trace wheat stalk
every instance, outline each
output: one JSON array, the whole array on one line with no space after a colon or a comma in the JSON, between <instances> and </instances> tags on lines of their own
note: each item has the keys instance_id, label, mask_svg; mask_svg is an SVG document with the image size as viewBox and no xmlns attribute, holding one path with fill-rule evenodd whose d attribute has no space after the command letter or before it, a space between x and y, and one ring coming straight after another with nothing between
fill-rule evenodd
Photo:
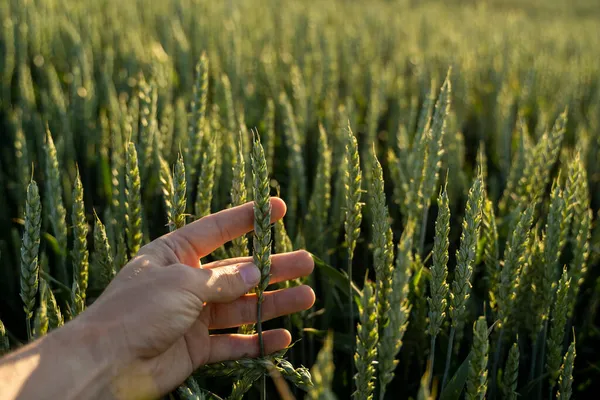
<instances>
[{"instance_id":1,"label":"wheat stalk","mask_svg":"<svg viewBox=\"0 0 600 400\"><path fill-rule=\"evenodd\" d=\"M334 376L335 368L333 357L333 333L329 332L326 337L323 346L317 356L315 363L311 369L311 374L314 385L308 393L308 398L312 400L325 400L334 397L332 385Z\"/></svg>"},{"instance_id":2,"label":"wheat stalk","mask_svg":"<svg viewBox=\"0 0 600 400\"><path fill-rule=\"evenodd\" d=\"M504 264L501 269L497 295L498 309L498 318L502 325L507 323L513 310L514 301L519 285L518 277L525 262L526 252L529 241L529 231L533 217L533 207L529 207L523 212L522 212L516 226L507 241L504 257Z\"/></svg>"},{"instance_id":3,"label":"wheat stalk","mask_svg":"<svg viewBox=\"0 0 600 400\"><path fill-rule=\"evenodd\" d=\"M238 206L244 204L247 200L247 195L245 182L246 178L245 167L245 160L242 149L241 135L240 136L237 154L233 168L233 178L231 186L231 196L232 206ZM248 241L247 236L243 235L232 240L232 247L230 253L231 257L244 257L249 255L248 247Z\"/></svg>"},{"instance_id":4,"label":"wheat stalk","mask_svg":"<svg viewBox=\"0 0 600 400\"><path fill-rule=\"evenodd\" d=\"M578 293L584 278L587 272L587 262L589 255L589 244L591 232L591 222L593 218L590 208L590 196L587 182L588 177L579 154L576 154L573 158L569 165L567 181L565 189L565 196L567 203L567 215L568 220L571 224L569 239L573 247L573 257L569 267L569 273L571 277L571 285L569 295L569 316L571 316L576 303Z\"/></svg>"},{"instance_id":5,"label":"wheat stalk","mask_svg":"<svg viewBox=\"0 0 600 400\"><path fill-rule=\"evenodd\" d=\"M187 188L185 164L182 155L179 153L172 177L173 187L170 197L171 197L170 204L170 209L169 216L170 214L169 228L171 232L186 225L186 194Z\"/></svg>"},{"instance_id":6,"label":"wheat stalk","mask_svg":"<svg viewBox=\"0 0 600 400\"><path fill-rule=\"evenodd\" d=\"M281 93L279 100L280 105L283 109L285 117L284 122L285 127L284 132L285 142L289 152L288 167L291 173L290 177L291 197L287 214L290 225L290 231L293 236L297 233L295 227L296 218L305 211L305 204L307 197L307 191L306 172L303 154L302 153L302 138L296 123L294 112L288 98L285 93Z\"/></svg>"},{"instance_id":7,"label":"wheat stalk","mask_svg":"<svg viewBox=\"0 0 600 400\"><path fill-rule=\"evenodd\" d=\"M331 203L331 166L332 154L329 148L327 140L327 134L322 124L319 124L319 130L318 153L319 157L317 165L317 171L314 183L314 189L310 199L308 210L307 220L308 226L312 227L310 231L311 233L309 237L310 249L320 256L326 258L327 234L327 220Z\"/></svg>"},{"instance_id":8,"label":"wheat stalk","mask_svg":"<svg viewBox=\"0 0 600 400\"><path fill-rule=\"evenodd\" d=\"M42 301L46 304L48 317L48 329L51 330L60 327L64 325L64 318L62 314L61 310L51 289L45 279L40 277L40 289L42 296Z\"/></svg>"},{"instance_id":9,"label":"wheat stalk","mask_svg":"<svg viewBox=\"0 0 600 400\"><path fill-rule=\"evenodd\" d=\"M116 274L116 270L109 241L107 236L105 227L102 223L97 214L95 212L95 221L93 233L94 245L94 259L100 271L102 279L104 285L106 285L113 279Z\"/></svg>"},{"instance_id":10,"label":"wheat stalk","mask_svg":"<svg viewBox=\"0 0 600 400\"><path fill-rule=\"evenodd\" d=\"M497 307L495 295L497 293L499 280L500 268L499 256L498 233L493 203L486 197L483 205L482 216L482 235L484 242L483 255L483 259L488 279L488 293L490 300L490 304L493 309Z\"/></svg>"},{"instance_id":11,"label":"wheat stalk","mask_svg":"<svg viewBox=\"0 0 600 400\"><path fill-rule=\"evenodd\" d=\"M72 253L73 267L73 279L77 281L82 299L85 302L89 276L89 253L87 249L87 241L88 227L85 214L85 209L83 195L83 188L80 177L78 167L77 169L73 192L73 207L72 212L73 234L74 241Z\"/></svg>"},{"instance_id":12,"label":"wheat stalk","mask_svg":"<svg viewBox=\"0 0 600 400\"><path fill-rule=\"evenodd\" d=\"M379 328L382 333L379 339L378 355L380 390L380 400L385 396L386 386L394 379L394 372L398 362L396 358L402 347L404 335L408 327L411 306L409 298L409 284L412 274L412 266L413 261L412 252L414 232L414 223L409 221L398 244L396 261L393 273L389 298L390 307L387 325Z\"/></svg>"},{"instance_id":13,"label":"wheat stalk","mask_svg":"<svg viewBox=\"0 0 600 400\"><path fill-rule=\"evenodd\" d=\"M32 339L31 324L31 320L38 290L39 276L39 264L38 260L40 241L41 215L42 208L41 206L38 187L35 181L32 179L27 188L27 192L25 210L25 222L20 254L21 260L20 284L21 288L20 296L24 304L24 308L26 319L28 339Z\"/></svg>"},{"instance_id":14,"label":"wheat stalk","mask_svg":"<svg viewBox=\"0 0 600 400\"><path fill-rule=\"evenodd\" d=\"M372 163L371 182L371 202L373 245L374 249L373 256L373 264L376 275L376 300L378 316L379 337L380 339L378 351L380 364L379 368L381 377L393 373L394 367L395 349L397 330L385 329L390 325L391 301L393 286L394 262L393 234L391 229L389 212L386 203L382 168L377 158L375 146L373 146L371 158ZM381 383L380 393L384 393L386 381Z\"/></svg>"},{"instance_id":15,"label":"wheat stalk","mask_svg":"<svg viewBox=\"0 0 600 400\"><path fill-rule=\"evenodd\" d=\"M9 352L10 348L10 345L8 337L7 337L5 328L4 324L0 319L0 356L1 356Z\"/></svg>"},{"instance_id":16,"label":"wheat stalk","mask_svg":"<svg viewBox=\"0 0 600 400\"><path fill-rule=\"evenodd\" d=\"M141 191L141 184L139 171L137 153L134 143L129 142L126 153L127 159L126 163L125 184L125 196L126 200L125 207L126 211L125 218L126 226L127 246L129 250L129 257L132 258L136 255L140 248L143 240L142 227L142 214Z\"/></svg>"},{"instance_id":17,"label":"wheat stalk","mask_svg":"<svg viewBox=\"0 0 600 400\"><path fill-rule=\"evenodd\" d=\"M473 265L475 258L476 248L479 236L479 228L481 220L481 212L483 200L483 184L480 176L475 179L469 192L462 227L460 246L456 254L457 262L454 279L452 283L452 288L450 295L449 315L451 319L451 327L449 343L447 351L445 372L442 382L442 387L446 386L445 385L450 365L452 346L455 332L460 331L463 325L466 303L470 296L471 286L471 278L473 271Z\"/></svg>"},{"instance_id":18,"label":"wheat stalk","mask_svg":"<svg viewBox=\"0 0 600 400\"><path fill-rule=\"evenodd\" d=\"M432 257L430 288L430 296L427 300L429 305L429 321L427 331L431 337L431 341L429 363L429 367L433 371L434 366L435 346L436 338L440 331L446 317L447 297L449 286L447 282L448 268L447 264L449 259L448 251L449 243L450 219L449 199L447 193L447 184L445 184L438 197L437 203L438 207L438 214L435 225L435 233Z\"/></svg>"},{"instance_id":19,"label":"wheat stalk","mask_svg":"<svg viewBox=\"0 0 600 400\"><path fill-rule=\"evenodd\" d=\"M562 249L566 241L566 229L568 222L567 206L558 179L554 183L552 189L544 239L543 252L543 267L541 294L541 302L544 306L542 310L542 319L545 321L549 316L551 304L553 303L556 289L555 285L558 281L560 275L558 267Z\"/></svg>"},{"instance_id":20,"label":"wheat stalk","mask_svg":"<svg viewBox=\"0 0 600 400\"><path fill-rule=\"evenodd\" d=\"M156 117L158 96L156 86L145 81L142 76L138 90L140 113L140 127L138 137L139 161L142 177L145 182L152 167L153 155L156 145L156 135L158 130ZM160 154L160 149L157 153Z\"/></svg>"},{"instance_id":21,"label":"wheat stalk","mask_svg":"<svg viewBox=\"0 0 600 400\"><path fill-rule=\"evenodd\" d=\"M346 159L347 169L345 175L346 209L346 213L344 225L345 229L345 243L347 247L348 255L347 273L350 282L348 290L350 315L349 316L349 322L351 337L354 333L354 306L352 300L352 264L357 240L360 234L360 227L362 220L362 209L361 196L363 191L361 187L362 175L357 140L348 124L346 151Z\"/></svg>"},{"instance_id":22,"label":"wheat stalk","mask_svg":"<svg viewBox=\"0 0 600 400\"><path fill-rule=\"evenodd\" d=\"M570 345L567 352L564 356L563 363L560 368L559 387L556 398L560 400L569 400L572 394L573 374L574 365L576 354L575 341L575 337Z\"/></svg>"},{"instance_id":23,"label":"wheat stalk","mask_svg":"<svg viewBox=\"0 0 600 400\"><path fill-rule=\"evenodd\" d=\"M267 167L269 171L273 171L273 161L275 157L275 105L272 99L269 98L267 101L267 106L264 123L264 131L262 141L264 143L265 157L267 161Z\"/></svg>"},{"instance_id":24,"label":"wheat stalk","mask_svg":"<svg viewBox=\"0 0 600 400\"><path fill-rule=\"evenodd\" d=\"M208 91L208 73L209 63L207 55L203 52L196 66L196 80L193 89L192 98L190 106L190 115L188 125L188 143L187 152L184 159L190 164L186 166L187 178L187 182L193 185L196 181L197 168L200 161L202 143L205 123Z\"/></svg>"},{"instance_id":25,"label":"wheat stalk","mask_svg":"<svg viewBox=\"0 0 600 400\"><path fill-rule=\"evenodd\" d=\"M451 92L450 73L450 69L443 84L438 98L436 102L430 129L428 133L427 150L427 158L423 173L423 178L421 198L423 202L423 214L421 220L422 224L420 228L421 239L420 240L419 249L422 250L425 238L425 229L427 222L427 215L431 199L434 194L438 184L439 171L441 164L441 160L444 153L443 142L446 129L446 118L450 109L450 98Z\"/></svg>"},{"instance_id":26,"label":"wheat stalk","mask_svg":"<svg viewBox=\"0 0 600 400\"><path fill-rule=\"evenodd\" d=\"M377 320L377 309L375 293L375 285L367 280L366 276L361 298L358 302L359 314L359 323L357 327L356 344L356 351L354 355L354 363L357 372L354 378L356 388L353 394L353 398L360 399L372 399L374 388L375 369L374 364L377 358L378 331Z\"/></svg>"},{"instance_id":27,"label":"wheat stalk","mask_svg":"<svg viewBox=\"0 0 600 400\"><path fill-rule=\"evenodd\" d=\"M553 389L560 372L560 367L562 351L568 312L568 295L572 281L565 266L557 287L556 300L553 307L549 335L547 342L547 353L546 366L549 376L550 390Z\"/></svg>"},{"instance_id":28,"label":"wheat stalk","mask_svg":"<svg viewBox=\"0 0 600 400\"><path fill-rule=\"evenodd\" d=\"M481 315L473 325L473 343L471 351L471 358L469 364L468 376L466 386L466 399L477 399L482 400L485 398L487 390L487 379L488 373L487 368L489 344L487 330L487 324L485 318Z\"/></svg>"},{"instance_id":29,"label":"wheat stalk","mask_svg":"<svg viewBox=\"0 0 600 400\"><path fill-rule=\"evenodd\" d=\"M215 138L211 138L207 147L202 157L202 166L198 182L196 198L194 207L196 216L198 219L208 215L211 213L211 208L213 192L217 149Z\"/></svg>"},{"instance_id":30,"label":"wheat stalk","mask_svg":"<svg viewBox=\"0 0 600 400\"><path fill-rule=\"evenodd\" d=\"M517 343L514 343L510 349L504 370L502 375L502 379L503 385L502 390L504 398L508 400L516 400L518 396L517 389L518 381L519 363L519 359L520 355L519 350Z\"/></svg>"},{"instance_id":31,"label":"wheat stalk","mask_svg":"<svg viewBox=\"0 0 600 400\"><path fill-rule=\"evenodd\" d=\"M262 333L262 312L263 294L269 284L271 264L270 258L271 252L271 209L269 179L265 156L258 133L254 133L251 159L252 163L253 190L254 196L254 224L253 247L253 259L254 263L258 268L261 274L261 278L257 288L257 321L256 325L258 336L260 353L261 357L265 355L264 350L264 345ZM263 378L263 382L261 396L264 399L266 395L266 378Z\"/></svg>"},{"instance_id":32,"label":"wheat stalk","mask_svg":"<svg viewBox=\"0 0 600 400\"><path fill-rule=\"evenodd\" d=\"M47 199L47 208L49 212L48 217L60 249L59 270L59 274L58 279L64 283L67 281L67 275L65 261L67 250L67 237L66 210L63 202L60 169L56 150L52 136L48 127L46 129L46 142L44 147L45 153L45 171Z\"/></svg>"},{"instance_id":33,"label":"wheat stalk","mask_svg":"<svg viewBox=\"0 0 600 400\"><path fill-rule=\"evenodd\" d=\"M47 334L49 327L49 319L47 310L47 306L43 295L42 297L39 306L35 314L34 322L33 337L37 339ZM41 288L39 290L43 293L45 289Z\"/></svg>"}]
</instances>

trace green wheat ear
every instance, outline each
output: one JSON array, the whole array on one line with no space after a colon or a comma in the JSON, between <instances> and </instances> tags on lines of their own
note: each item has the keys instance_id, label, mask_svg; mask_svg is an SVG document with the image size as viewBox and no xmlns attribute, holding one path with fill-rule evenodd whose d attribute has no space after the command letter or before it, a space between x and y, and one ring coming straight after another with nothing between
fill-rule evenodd
<instances>
[{"instance_id":1,"label":"green wheat ear","mask_svg":"<svg viewBox=\"0 0 600 400\"><path fill-rule=\"evenodd\" d=\"M253 133L253 142L251 158L252 164L253 189L254 197L254 224L253 247L253 261L260 271L261 278L257 288L258 299L257 306L257 327L261 356L264 356L264 346L262 338L262 326L261 315L263 298L263 294L269 284L270 276L271 262L270 258L271 252L271 208L269 179L266 161L263 148L258 133Z\"/></svg>"},{"instance_id":2,"label":"green wheat ear","mask_svg":"<svg viewBox=\"0 0 600 400\"><path fill-rule=\"evenodd\" d=\"M309 250L313 251L321 257L326 257L327 243L327 220L331 203L331 168L332 154L328 144L328 139L326 131L322 124L319 124L318 158L317 169L314 185L314 189L310 199L308 210L307 220L308 226L311 226L310 233L307 238L310 245Z\"/></svg>"},{"instance_id":3,"label":"green wheat ear","mask_svg":"<svg viewBox=\"0 0 600 400\"><path fill-rule=\"evenodd\" d=\"M267 106L264 124L264 132L262 142L264 143L265 157L267 161L267 167L269 171L273 171L273 163L275 152L275 102L271 99L267 99Z\"/></svg>"},{"instance_id":4,"label":"green wheat ear","mask_svg":"<svg viewBox=\"0 0 600 400\"><path fill-rule=\"evenodd\" d=\"M159 177L163 200L169 221L169 226L171 223L172 196L173 188L173 181L169 165L165 159L160 155L158 155L159 169Z\"/></svg>"},{"instance_id":5,"label":"green wheat ear","mask_svg":"<svg viewBox=\"0 0 600 400\"><path fill-rule=\"evenodd\" d=\"M64 325L64 318L62 314L61 310L51 289L46 281L42 278L40 278L40 286L43 298L45 303L47 307L48 321L48 329L51 330L60 327Z\"/></svg>"},{"instance_id":6,"label":"green wheat ear","mask_svg":"<svg viewBox=\"0 0 600 400\"><path fill-rule=\"evenodd\" d=\"M323 400L330 399L334 396L332 386L334 376L335 368L333 357L333 335L331 331L326 336L323 346L319 352L315 363L311 369L311 374L314 385L308 393L308 398L312 400Z\"/></svg>"},{"instance_id":7,"label":"green wheat ear","mask_svg":"<svg viewBox=\"0 0 600 400\"><path fill-rule=\"evenodd\" d=\"M127 211L125 215L127 244L129 251L129 258L134 258L141 247L143 238L142 229L142 212L141 185L137 154L134 143L130 142L127 147L126 156L125 193L126 202L125 207Z\"/></svg>"},{"instance_id":8,"label":"green wheat ear","mask_svg":"<svg viewBox=\"0 0 600 400\"><path fill-rule=\"evenodd\" d=\"M6 334L4 323L0 320L0 356L1 356L9 352L10 348L10 345L8 337Z\"/></svg>"},{"instance_id":9,"label":"green wheat ear","mask_svg":"<svg viewBox=\"0 0 600 400\"><path fill-rule=\"evenodd\" d=\"M435 226L435 232L433 252L433 260L431 270L430 290L431 296L428 300L429 306L429 322L428 333L433 337L437 336L446 317L447 297L449 286L447 282L448 270L447 264L449 259L448 250L449 245L450 217L449 201L447 193L447 185L444 186L437 200L438 208L438 214Z\"/></svg>"},{"instance_id":10,"label":"green wheat ear","mask_svg":"<svg viewBox=\"0 0 600 400\"><path fill-rule=\"evenodd\" d=\"M576 354L576 346L575 337L574 337L563 359L563 363L560 368L559 387L556 398L560 400L569 400L572 394L573 374L574 365Z\"/></svg>"},{"instance_id":11,"label":"green wheat ear","mask_svg":"<svg viewBox=\"0 0 600 400\"><path fill-rule=\"evenodd\" d=\"M413 221L408 221L397 247L397 256L391 279L391 287L388 293L390 306L389 313L385 326L379 326L380 333L378 352L380 391L380 398L385 397L385 387L393 380L395 370L398 364L396 357L402 348L404 335L408 327L412 306L409 299L409 288L412 275L412 269L411 265L413 261L412 251L414 231L415 227Z\"/></svg>"},{"instance_id":12,"label":"green wheat ear","mask_svg":"<svg viewBox=\"0 0 600 400\"><path fill-rule=\"evenodd\" d=\"M457 263L454 280L452 284L452 290L450 296L450 303L449 314L452 320L452 327L456 328L460 326L463 321L466 304L470 296L471 286L471 280L475 258L476 248L479 236L479 228L481 220L481 214L483 198L483 184L479 176L475 180L469 192L465 213L462 225L463 229L461 235L460 246L457 252Z\"/></svg>"},{"instance_id":13,"label":"green wheat ear","mask_svg":"<svg viewBox=\"0 0 600 400\"><path fill-rule=\"evenodd\" d=\"M509 352L508 358L503 372L502 381L503 382L502 391L505 399L510 400L516 400L518 396L517 389L518 382L519 362L519 358L520 354L519 349L517 343L514 343L511 348Z\"/></svg>"},{"instance_id":14,"label":"green wheat ear","mask_svg":"<svg viewBox=\"0 0 600 400\"><path fill-rule=\"evenodd\" d=\"M72 253L74 278L78 283L82 300L85 301L89 277L89 253L87 249L87 241L88 227L85 214L85 209L83 195L83 188L80 177L78 167L73 192L73 208L72 212L73 234L74 241Z\"/></svg>"},{"instance_id":15,"label":"green wheat ear","mask_svg":"<svg viewBox=\"0 0 600 400\"><path fill-rule=\"evenodd\" d=\"M231 188L231 196L232 206L238 206L247 202L247 194L245 180L246 182L245 159L242 147L242 140L240 135L239 144L237 148L237 156L234 160L233 171L233 176ZM245 257L249 255L247 235L243 235L232 240L231 257Z\"/></svg>"},{"instance_id":16,"label":"green wheat ear","mask_svg":"<svg viewBox=\"0 0 600 400\"><path fill-rule=\"evenodd\" d=\"M496 309L496 300L493 294L497 293L497 287L499 279L500 268L499 257L498 232L496 222L496 218L494 210L494 205L490 200L486 198L483 206L482 217L482 235L484 242L483 255L483 259L488 279L488 293L490 297L490 304L492 309Z\"/></svg>"},{"instance_id":17,"label":"green wheat ear","mask_svg":"<svg viewBox=\"0 0 600 400\"><path fill-rule=\"evenodd\" d=\"M357 372L354 377L355 385L355 391L352 396L356 399L372 399L374 388L375 369L374 364L377 358L378 331L377 320L377 309L375 291L375 284L371 282L365 276L365 282L361 298L358 302L359 314L359 323L356 330L356 352L354 355L354 362Z\"/></svg>"},{"instance_id":18,"label":"green wheat ear","mask_svg":"<svg viewBox=\"0 0 600 400\"><path fill-rule=\"evenodd\" d=\"M469 367L467 382L466 398L484 400L487 390L487 378L488 372L487 368L489 344L487 330L487 324L484 316L480 316L473 326L473 342Z\"/></svg>"},{"instance_id":19,"label":"green wheat ear","mask_svg":"<svg viewBox=\"0 0 600 400\"><path fill-rule=\"evenodd\" d=\"M362 176L357 140L352 131L350 126L348 126L348 141L346 147L346 154L348 169L346 172L346 192L347 196L346 205L345 232L346 230L346 243L348 250L348 256L352 260L357 240L360 235L360 227L362 219L362 209L361 196L363 191L361 186Z\"/></svg>"},{"instance_id":20,"label":"green wheat ear","mask_svg":"<svg viewBox=\"0 0 600 400\"><path fill-rule=\"evenodd\" d=\"M553 388L560 373L560 367L563 345L563 340L565 336L565 329L567 321L569 302L568 295L572 282L566 267L565 267L558 283L558 287L556 293L556 300L552 311L549 335L546 343L548 352L546 362L547 371L549 375L550 387Z\"/></svg>"},{"instance_id":21,"label":"green wheat ear","mask_svg":"<svg viewBox=\"0 0 600 400\"><path fill-rule=\"evenodd\" d=\"M173 188L171 194L169 217L169 228L171 232L186 225L186 194L187 188L185 164L182 155L179 153L173 174L172 180L173 184Z\"/></svg>"},{"instance_id":22,"label":"green wheat ear","mask_svg":"<svg viewBox=\"0 0 600 400\"><path fill-rule=\"evenodd\" d=\"M112 252L106 232L105 226L103 224L96 213L94 211L95 217L95 221L93 233L94 245L94 260L97 265L101 275L103 285L105 286L113 279L116 274L116 269L113 258Z\"/></svg>"},{"instance_id":23,"label":"green wheat ear","mask_svg":"<svg viewBox=\"0 0 600 400\"><path fill-rule=\"evenodd\" d=\"M20 282L21 290L20 294L23 302L27 325L28 339L32 339L31 325L31 321L38 291L39 279L39 264L38 260L40 241L41 215L42 208L41 206L38 187L35 181L32 180L27 188L24 230L21 248L21 265Z\"/></svg>"},{"instance_id":24,"label":"green wheat ear","mask_svg":"<svg viewBox=\"0 0 600 400\"><path fill-rule=\"evenodd\" d=\"M189 164L185 166L188 174L187 178L187 182L192 185L196 182L197 174L197 167L200 163L201 149L206 118L206 114L208 90L208 77L209 61L205 52L203 52L196 66L196 81L193 89L193 93L191 103L191 113L188 125L188 143L187 152L185 155L185 159Z\"/></svg>"},{"instance_id":25,"label":"green wheat ear","mask_svg":"<svg viewBox=\"0 0 600 400\"><path fill-rule=\"evenodd\" d=\"M197 188L197 195L194 207L197 220L210 214L211 212L211 207L214 183L216 160L216 154L217 148L215 138L210 138L208 145L202 157L202 166Z\"/></svg>"},{"instance_id":26,"label":"green wheat ear","mask_svg":"<svg viewBox=\"0 0 600 400\"><path fill-rule=\"evenodd\" d=\"M43 296L42 297L39 306L35 314L33 335L36 339L40 338L48 333L49 325L49 319L48 314L47 305Z\"/></svg>"},{"instance_id":27,"label":"green wheat ear","mask_svg":"<svg viewBox=\"0 0 600 400\"><path fill-rule=\"evenodd\" d=\"M60 252L59 269L59 275L56 277L63 283L67 282L66 262L65 261L67 254L67 233L66 210L64 206L63 200L60 168L57 155L57 151L49 128L46 128L46 142L44 147L45 153L45 170L48 217L54 234L59 245Z\"/></svg>"},{"instance_id":28,"label":"green wheat ear","mask_svg":"<svg viewBox=\"0 0 600 400\"><path fill-rule=\"evenodd\" d=\"M398 338L402 328L396 325L394 320L400 303L391 303L396 299L393 294L394 289L399 289L394 287L394 255L393 234L390 223L390 216L386 203L384 187L383 171L376 154L375 147L373 146L371 158L372 163L371 182L371 203L374 253L373 254L373 263L376 274L376 299L378 310L378 323L380 341L378 350L379 354L380 390L382 397L385 392L385 387L391 380L396 365L395 358L401 342Z\"/></svg>"},{"instance_id":29,"label":"green wheat ear","mask_svg":"<svg viewBox=\"0 0 600 400\"><path fill-rule=\"evenodd\" d=\"M529 232L533 218L533 206L530 206L521 214L516 226L507 241L504 257L504 265L501 270L498 286L498 292L496 296L498 305L498 317L502 324L506 324L510 319L513 309L515 297L519 286L519 277L524 264L530 236Z\"/></svg>"}]
</instances>

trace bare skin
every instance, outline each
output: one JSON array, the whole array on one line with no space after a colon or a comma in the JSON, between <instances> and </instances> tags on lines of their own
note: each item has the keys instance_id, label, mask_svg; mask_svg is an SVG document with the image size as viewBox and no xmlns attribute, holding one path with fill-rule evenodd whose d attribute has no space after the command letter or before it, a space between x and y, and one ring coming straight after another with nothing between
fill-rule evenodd
<instances>
[{"instance_id":1,"label":"bare skin","mask_svg":"<svg viewBox=\"0 0 600 400\"><path fill-rule=\"evenodd\" d=\"M257 335L211 334L211 330L235 327L256 321L256 296L245 294L259 282L260 274L250 258L225 260L202 265L199 260L227 242L252 230L253 224L253 204L249 203L205 217L143 247L135 258L123 268L102 294L86 311L63 327L0 359L0 399L28 399L51 398L74 399L146 399L158 397L174 389L196 369L205 364L226 360L259 356ZM315 300L314 292L308 285L265 293L263 321L310 308ZM272 256L271 284L311 274L314 262L306 251ZM291 334L283 328L264 332L265 349L269 353L285 348L291 341ZM276 221L285 215L286 205L281 199L272 198L272 220Z\"/></svg>"}]
</instances>

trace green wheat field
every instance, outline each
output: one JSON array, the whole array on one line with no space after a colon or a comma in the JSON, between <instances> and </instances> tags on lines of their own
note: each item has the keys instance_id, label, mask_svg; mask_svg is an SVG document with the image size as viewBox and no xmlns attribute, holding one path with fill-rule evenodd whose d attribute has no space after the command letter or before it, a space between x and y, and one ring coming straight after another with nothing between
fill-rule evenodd
<instances>
[{"instance_id":1,"label":"green wheat field","mask_svg":"<svg viewBox=\"0 0 600 400\"><path fill-rule=\"evenodd\" d=\"M561 399L593 397L592 383L600 378L600 214L600 4L594 0L493 0L485 1L283 0L0 0L0 354L12 350L68 322L93 302L119 270L149 241L213 212L250 201L261 207L269 196L282 196L289 209L283 221L260 229L272 233L272 253L306 249L315 257L315 273L305 281L285 282L283 287L307 283L315 289L318 302L308 311L265 323L267 328L284 327L292 331L294 346L277 354L204 366L165 399L291 398L274 385L284 382L297 399ZM252 236L224 246L202 261L252 255ZM271 373L265 394L258 382ZM269 183L258 189L254 175Z\"/></svg>"}]
</instances>

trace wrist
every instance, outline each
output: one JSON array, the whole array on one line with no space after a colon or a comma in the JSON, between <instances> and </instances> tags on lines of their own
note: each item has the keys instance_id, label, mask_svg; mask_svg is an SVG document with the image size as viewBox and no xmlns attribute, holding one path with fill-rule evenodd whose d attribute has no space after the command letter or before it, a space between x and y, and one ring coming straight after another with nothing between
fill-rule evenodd
<instances>
[{"instance_id":1,"label":"wrist","mask_svg":"<svg viewBox=\"0 0 600 400\"><path fill-rule=\"evenodd\" d=\"M66 387L65 393L69 393L69 397L59 396L60 398L77 399L113 399L118 400L144 398L155 398L159 396L159 389L152 377L152 373L144 362L131 354L125 347L121 345L123 333L109 324L98 325L82 315L64 327L54 332L55 336L46 346L60 349L59 357L67 369L67 376L72 377L67 382L71 385Z\"/></svg>"},{"instance_id":2,"label":"wrist","mask_svg":"<svg viewBox=\"0 0 600 400\"><path fill-rule=\"evenodd\" d=\"M106 344L107 336L77 320L73 320L23 349L22 362L29 362L35 365L21 392L23 398L28 398L99 399L107 399L114 398L112 388L119 366L119 358L115 357L111 346ZM41 389L45 393L38 393Z\"/></svg>"},{"instance_id":3,"label":"wrist","mask_svg":"<svg viewBox=\"0 0 600 400\"><path fill-rule=\"evenodd\" d=\"M120 360L114 348L114 343L110 343L110 337L100 330L86 324L83 319L72 321L43 338L42 344L44 348L43 353L47 354L48 360L53 360L57 365L61 365L61 376L66 377L63 391L69 395L62 398L74 399L78 398L101 399L114 398L112 389L113 383L118 378L118 373L121 368Z\"/></svg>"},{"instance_id":4,"label":"wrist","mask_svg":"<svg viewBox=\"0 0 600 400\"><path fill-rule=\"evenodd\" d=\"M105 399L114 398L112 387L119 369L118 358L111 356L110 347L103 346L101 337L75 320L43 337L7 355L0 360L0 397L7 399L57 398L66 399ZM99 354L104 350L103 356Z\"/></svg>"}]
</instances>

